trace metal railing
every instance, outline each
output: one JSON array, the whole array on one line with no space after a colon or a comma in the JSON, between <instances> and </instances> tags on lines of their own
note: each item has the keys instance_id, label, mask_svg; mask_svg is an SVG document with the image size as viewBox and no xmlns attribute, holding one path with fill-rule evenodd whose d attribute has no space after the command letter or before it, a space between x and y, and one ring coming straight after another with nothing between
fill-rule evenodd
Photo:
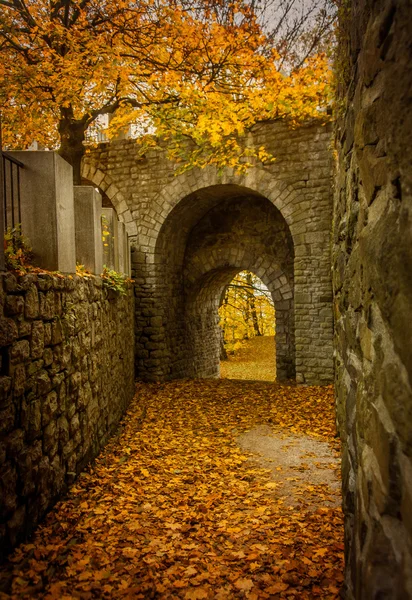
<instances>
[{"instance_id":1,"label":"metal railing","mask_svg":"<svg viewBox=\"0 0 412 600\"><path fill-rule=\"evenodd\" d=\"M1 234L10 227L14 227L21 222L21 197L20 172L24 165L18 160L2 150L2 132L1 111L0 114L0 218Z\"/></svg>"},{"instance_id":2,"label":"metal railing","mask_svg":"<svg viewBox=\"0 0 412 600\"><path fill-rule=\"evenodd\" d=\"M3 194L4 228L14 227L21 222L21 199L20 170L25 167L20 161L5 152L1 152L1 161L3 190Z\"/></svg>"}]
</instances>

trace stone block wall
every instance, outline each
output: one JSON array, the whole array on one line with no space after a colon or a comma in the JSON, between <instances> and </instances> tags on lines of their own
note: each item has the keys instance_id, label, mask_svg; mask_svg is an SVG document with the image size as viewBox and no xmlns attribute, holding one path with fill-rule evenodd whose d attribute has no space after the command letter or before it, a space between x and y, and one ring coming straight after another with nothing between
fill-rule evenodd
<instances>
[{"instance_id":1,"label":"stone block wall","mask_svg":"<svg viewBox=\"0 0 412 600\"><path fill-rule=\"evenodd\" d=\"M330 238L332 207L331 126L313 123L293 129L281 121L258 126L250 137L250 144L265 145L276 158L275 163L251 167L245 175L228 168L220 172L216 168L194 169L176 176L178 166L167 160L166 152L152 150L142 157L134 140L99 145L88 152L83 163L82 175L99 188L108 196L132 239L132 273L136 283L136 371L139 378L151 380L193 376L192 340L194 328L188 325L190 300L186 294L187 274L183 264L190 233L207 213L219 204L224 205L238 197L261 197L272 203L285 220L293 241L293 325L295 333L295 354L292 369L300 383L325 383L333 379L333 355L332 292L330 266ZM249 258L239 245L225 267L252 270L258 275L259 257ZM204 373L218 372L216 346L208 356L216 363L212 371L208 366ZM287 330L286 324L280 332L279 342L286 344Z\"/></svg>"},{"instance_id":2,"label":"stone block wall","mask_svg":"<svg viewBox=\"0 0 412 600\"><path fill-rule=\"evenodd\" d=\"M133 337L134 303L131 289L125 297L103 288L101 278L62 277L43 274L30 274L18 277L10 273L0 273L0 284L0 548L3 553L27 534L82 469L99 451L116 427L134 392L134 342Z\"/></svg>"},{"instance_id":3,"label":"stone block wall","mask_svg":"<svg viewBox=\"0 0 412 600\"><path fill-rule=\"evenodd\" d=\"M339 82L339 110L336 131L338 158L334 207L333 250L333 271L336 359L336 393L338 417L343 444L343 480L348 600L402 600L412 598L412 157L412 45L412 5L407 0L360 0L352 3L351 11L342 11L337 75Z\"/></svg>"}]
</instances>

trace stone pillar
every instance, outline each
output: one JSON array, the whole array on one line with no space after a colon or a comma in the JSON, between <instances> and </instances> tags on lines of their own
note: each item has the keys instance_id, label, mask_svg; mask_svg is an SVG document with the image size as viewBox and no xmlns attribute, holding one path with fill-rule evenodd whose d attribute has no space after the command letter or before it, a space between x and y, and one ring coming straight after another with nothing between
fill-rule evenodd
<instances>
[{"instance_id":1,"label":"stone pillar","mask_svg":"<svg viewBox=\"0 0 412 600\"><path fill-rule=\"evenodd\" d=\"M76 253L76 261L81 264L92 273L96 275L101 275L103 268L103 247L101 225L102 201L101 196L93 186L74 186L75 225Z\"/></svg>"},{"instance_id":2,"label":"stone pillar","mask_svg":"<svg viewBox=\"0 0 412 600\"><path fill-rule=\"evenodd\" d=\"M8 153L23 163L24 167L21 171L21 198L22 230L25 236L29 239L33 249L35 264L43 268L53 271L57 270L64 273L74 273L76 268L73 182L72 167L55 152L43 151L17 151Z\"/></svg>"},{"instance_id":3,"label":"stone pillar","mask_svg":"<svg viewBox=\"0 0 412 600\"><path fill-rule=\"evenodd\" d=\"M292 380L296 378L295 355L294 333L293 316L293 301L291 300L282 300L275 303L276 333L275 337L276 351L276 378L278 382L283 381Z\"/></svg>"},{"instance_id":4,"label":"stone pillar","mask_svg":"<svg viewBox=\"0 0 412 600\"><path fill-rule=\"evenodd\" d=\"M102 224L103 246L103 264L109 268L118 271L119 269L119 249L118 245L119 229L119 224L116 213L113 208L102 208Z\"/></svg>"}]
</instances>

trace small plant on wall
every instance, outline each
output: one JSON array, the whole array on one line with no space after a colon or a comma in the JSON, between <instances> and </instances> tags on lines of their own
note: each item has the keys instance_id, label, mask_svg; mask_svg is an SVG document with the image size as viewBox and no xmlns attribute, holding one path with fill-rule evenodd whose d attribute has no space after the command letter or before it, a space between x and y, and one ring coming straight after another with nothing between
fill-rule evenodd
<instances>
[{"instance_id":1,"label":"small plant on wall","mask_svg":"<svg viewBox=\"0 0 412 600\"><path fill-rule=\"evenodd\" d=\"M33 258L32 248L29 241L22 233L20 224L15 225L17 226L7 228L4 237L4 252L6 269L25 273L31 265Z\"/></svg>"},{"instance_id":2,"label":"small plant on wall","mask_svg":"<svg viewBox=\"0 0 412 600\"><path fill-rule=\"evenodd\" d=\"M120 273L112 269L110 269L105 265L101 276L104 287L117 293L121 295L127 295L128 285L134 281L126 277Z\"/></svg>"}]
</instances>

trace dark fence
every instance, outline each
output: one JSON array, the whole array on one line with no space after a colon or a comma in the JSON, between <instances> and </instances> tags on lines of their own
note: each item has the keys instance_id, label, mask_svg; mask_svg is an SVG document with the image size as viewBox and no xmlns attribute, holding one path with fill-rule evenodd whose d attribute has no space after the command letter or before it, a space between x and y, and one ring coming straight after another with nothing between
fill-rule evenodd
<instances>
[{"instance_id":1,"label":"dark fence","mask_svg":"<svg viewBox=\"0 0 412 600\"><path fill-rule=\"evenodd\" d=\"M20 180L20 171L25 165L5 152L1 152L1 161L2 177L0 177L3 187L3 191L2 195L3 201L4 228L14 227L21 222L21 203Z\"/></svg>"}]
</instances>

